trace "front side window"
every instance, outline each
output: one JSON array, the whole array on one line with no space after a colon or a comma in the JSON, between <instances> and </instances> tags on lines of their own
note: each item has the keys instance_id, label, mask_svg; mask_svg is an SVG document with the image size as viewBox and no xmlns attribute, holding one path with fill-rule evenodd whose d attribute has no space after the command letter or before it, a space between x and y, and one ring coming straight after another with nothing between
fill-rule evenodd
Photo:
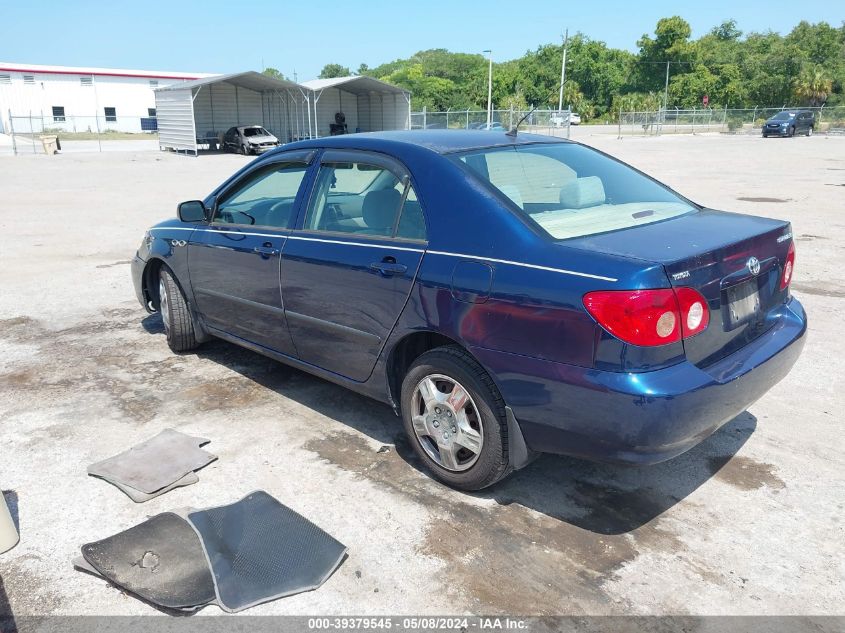
<instances>
[{"instance_id":1,"label":"front side window","mask_svg":"<svg viewBox=\"0 0 845 633\"><path fill-rule=\"evenodd\" d=\"M264 226L276 228L287 228L291 219L296 198L305 176L308 167L305 163L289 162L273 164L248 176L245 182L226 194L219 203L212 223L227 225Z\"/></svg>"},{"instance_id":2,"label":"front side window","mask_svg":"<svg viewBox=\"0 0 845 633\"><path fill-rule=\"evenodd\" d=\"M466 165L474 176L506 198L554 239L565 239L622 229L663 220L694 211L695 207L663 186L619 162L581 145L566 143L554 143L479 150L459 155L456 159Z\"/></svg>"},{"instance_id":3,"label":"front side window","mask_svg":"<svg viewBox=\"0 0 845 633\"><path fill-rule=\"evenodd\" d=\"M384 167L360 162L329 162L321 165L308 208L304 229L311 230L418 240L425 240L426 232L422 210L407 176L401 176Z\"/></svg>"}]
</instances>

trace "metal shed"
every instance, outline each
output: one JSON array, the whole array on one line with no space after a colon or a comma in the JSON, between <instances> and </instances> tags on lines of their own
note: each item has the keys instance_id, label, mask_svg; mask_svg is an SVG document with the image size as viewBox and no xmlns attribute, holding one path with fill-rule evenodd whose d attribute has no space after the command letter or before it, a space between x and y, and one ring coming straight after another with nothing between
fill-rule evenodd
<instances>
[{"instance_id":1,"label":"metal shed","mask_svg":"<svg viewBox=\"0 0 845 633\"><path fill-rule=\"evenodd\" d=\"M232 126L261 124L283 142L287 142L311 137L312 96L304 86L290 81L275 79L257 72L248 72L214 76L159 88L155 92L160 148L196 153L203 146L215 147L220 135Z\"/></svg>"},{"instance_id":2,"label":"metal shed","mask_svg":"<svg viewBox=\"0 0 845 633\"><path fill-rule=\"evenodd\" d=\"M318 79L305 82L301 84L312 92L311 99L315 135L319 137L330 135L332 126L335 122L335 113L343 112L348 133L388 130L405 129L410 128L410 107L411 93L400 88L368 76L350 76L330 79Z\"/></svg>"}]
</instances>

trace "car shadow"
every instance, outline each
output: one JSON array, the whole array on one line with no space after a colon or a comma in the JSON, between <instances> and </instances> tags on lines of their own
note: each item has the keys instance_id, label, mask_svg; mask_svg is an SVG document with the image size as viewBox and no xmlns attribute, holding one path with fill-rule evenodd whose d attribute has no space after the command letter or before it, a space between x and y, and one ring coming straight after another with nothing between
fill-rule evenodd
<instances>
[{"instance_id":1,"label":"car shadow","mask_svg":"<svg viewBox=\"0 0 845 633\"><path fill-rule=\"evenodd\" d=\"M545 455L490 489L471 494L477 498L491 499L502 505L517 504L592 532L610 535L630 532L658 517L704 484L732 459L756 429L758 419L746 410L691 450L667 462L650 466L632 466L592 462L563 456ZM306 373L232 344L215 340L205 344L195 352L200 357L218 363L261 385L362 433L383 445L394 446L397 454L410 466L425 473L426 467L413 451L400 420L388 406Z\"/></svg>"}]
</instances>

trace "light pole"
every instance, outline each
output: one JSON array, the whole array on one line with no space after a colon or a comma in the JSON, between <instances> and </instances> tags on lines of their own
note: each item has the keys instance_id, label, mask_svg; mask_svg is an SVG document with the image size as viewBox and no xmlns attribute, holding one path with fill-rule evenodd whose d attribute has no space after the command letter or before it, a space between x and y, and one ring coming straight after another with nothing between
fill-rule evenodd
<instances>
[{"instance_id":1,"label":"light pole","mask_svg":"<svg viewBox=\"0 0 845 633\"><path fill-rule=\"evenodd\" d=\"M562 62L561 79L561 83L559 93L559 97L558 112L562 111L563 99L563 94L565 81L566 67L566 60L568 37L568 28L564 37L563 46Z\"/></svg>"},{"instance_id":2,"label":"light pole","mask_svg":"<svg viewBox=\"0 0 845 633\"><path fill-rule=\"evenodd\" d=\"M492 50L484 50L483 53L487 53L489 58L488 81L488 91L487 126L489 130L492 122Z\"/></svg>"}]
</instances>

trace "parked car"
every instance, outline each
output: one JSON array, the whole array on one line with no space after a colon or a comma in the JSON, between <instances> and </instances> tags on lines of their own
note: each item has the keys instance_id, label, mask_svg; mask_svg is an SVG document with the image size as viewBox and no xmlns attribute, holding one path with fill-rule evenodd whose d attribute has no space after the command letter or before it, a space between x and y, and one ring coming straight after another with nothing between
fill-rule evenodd
<instances>
[{"instance_id":1,"label":"parked car","mask_svg":"<svg viewBox=\"0 0 845 633\"><path fill-rule=\"evenodd\" d=\"M257 125L248 126L232 127L224 134L222 146L224 150L236 151L245 155L256 154L260 154L275 148L280 145L279 140L265 129Z\"/></svg>"},{"instance_id":2,"label":"parked car","mask_svg":"<svg viewBox=\"0 0 845 633\"><path fill-rule=\"evenodd\" d=\"M554 137L465 131L404 131L330 137L293 143L254 160L203 199L180 203L177 217L152 226L133 259L132 274L138 299L148 311L161 313L168 345L182 353L213 337L233 342L391 405L401 417L413 448L437 479L460 489L475 490L491 485L542 452L649 465L685 452L745 409L787 374L805 345L805 310L789 291L796 252L789 222L703 208L632 168L587 146Z\"/></svg>"},{"instance_id":3,"label":"parked car","mask_svg":"<svg viewBox=\"0 0 845 633\"><path fill-rule=\"evenodd\" d=\"M499 122L495 121L488 124L485 122L480 124L474 129L489 131L500 131L498 132L506 131L506 128Z\"/></svg>"},{"instance_id":4,"label":"parked car","mask_svg":"<svg viewBox=\"0 0 845 633\"><path fill-rule=\"evenodd\" d=\"M762 135L764 138L770 136L788 136L792 137L796 134L805 134L811 137L815 125L814 112L806 110L781 111L770 118L763 124Z\"/></svg>"},{"instance_id":5,"label":"parked car","mask_svg":"<svg viewBox=\"0 0 845 633\"><path fill-rule=\"evenodd\" d=\"M556 127L560 127L567 124L569 120L571 125L578 125L581 121L580 115L575 112L570 113L564 112L553 112L550 117L550 123Z\"/></svg>"}]
</instances>

